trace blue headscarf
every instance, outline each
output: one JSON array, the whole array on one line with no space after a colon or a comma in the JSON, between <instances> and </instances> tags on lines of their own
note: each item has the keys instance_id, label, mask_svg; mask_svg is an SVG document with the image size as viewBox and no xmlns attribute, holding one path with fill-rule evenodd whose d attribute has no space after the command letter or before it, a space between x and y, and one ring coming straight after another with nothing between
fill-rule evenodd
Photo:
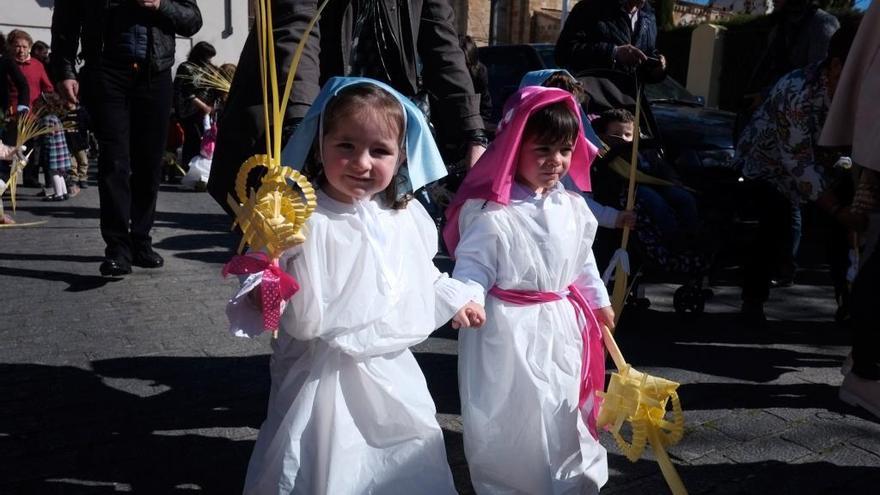
<instances>
[{"instance_id":1,"label":"blue headscarf","mask_svg":"<svg viewBox=\"0 0 880 495\"><path fill-rule=\"evenodd\" d=\"M282 164L300 170L304 165L323 120L321 117L329 101L347 87L355 85L368 84L375 85L391 94L400 102L404 110L406 142L406 160L397 174L407 179L410 190L404 192L412 192L447 175L447 171L423 113L410 100L388 85L372 79L356 77L333 77L327 81L298 128L282 151Z\"/></svg>"},{"instance_id":2,"label":"blue headscarf","mask_svg":"<svg viewBox=\"0 0 880 495\"><path fill-rule=\"evenodd\" d=\"M550 76L560 72L566 74L574 80L576 79L566 70L562 69L543 69L541 70L531 71L525 74L522 78L519 87L521 89L527 86L542 86ZM607 147L601 140L593 128L585 112L582 111L581 114L585 137L593 144L601 150Z\"/></svg>"}]
</instances>

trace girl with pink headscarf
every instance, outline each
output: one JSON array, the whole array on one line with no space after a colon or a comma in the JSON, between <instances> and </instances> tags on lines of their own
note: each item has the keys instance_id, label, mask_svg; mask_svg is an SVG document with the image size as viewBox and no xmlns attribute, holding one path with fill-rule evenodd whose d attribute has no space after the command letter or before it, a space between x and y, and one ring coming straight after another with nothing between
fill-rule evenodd
<instances>
[{"instance_id":1,"label":"girl with pink headscarf","mask_svg":"<svg viewBox=\"0 0 880 495\"><path fill-rule=\"evenodd\" d=\"M480 331L459 334L459 377L464 433L464 445L472 481L477 493L581 494L596 493L608 478L606 452L596 438L597 391L604 388L604 358L600 324L613 325L613 312L591 250L598 223L581 196L565 190L559 179L568 174L580 190L590 191L589 167L598 150L585 139L577 104L570 94L562 89L530 86L521 89L508 100L496 139L468 175L447 211L446 244L457 260L453 277L479 290L485 296L486 323Z\"/></svg>"}]
</instances>

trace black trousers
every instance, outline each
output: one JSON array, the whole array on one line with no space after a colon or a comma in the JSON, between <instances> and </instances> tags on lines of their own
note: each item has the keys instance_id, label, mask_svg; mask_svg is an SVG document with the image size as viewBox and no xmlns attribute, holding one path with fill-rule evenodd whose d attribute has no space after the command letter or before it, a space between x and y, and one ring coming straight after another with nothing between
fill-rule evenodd
<instances>
[{"instance_id":1,"label":"black trousers","mask_svg":"<svg viewBox=\"0 0 880 495\"><path fill-rule=\"evenodd\" d=\"M765 303L769 296L770 281L777 267L791 265L793 261L792 245L793 241L791 201L768 182L756 180L748 182L747 199L752 201L758 216L759 225L751 248L747 251L743 266L742 298L744 302L757 303ZM847 229L825 212L816 211L813 228L823 231L826 260L829 264L831 277L838 303L844 304L849 295L847 288L846 273L848 265Z\"/></svg>"},{"instance_id":2,"label":"black trousers","mask_svg":"<svg viewBox=\"0 0 880 495\"><path fill-rule=\"evenodd\" d=\"M81 74L81 90L84 102L93 121L99 148L97 177L99 189L101 234L106 244L105 255L109 257L119 257L130 260L133 250L144 250L151 246L150 232L153 225L161 172L161 164L167 137L172 97L171 71L152 72L129 65L85 67Z\"/></svg>"},{"instance_id":3,"label":"black trousers","mask_svg":"<svg viewBox=\"0 0 880 495\"><path fill-rule=\"evenodd\" d=\"M792 263L792 202L768 182L756 180L747 182L747 198L753 202L758 216L758 227L755 237L743 263L742 300L751 303L764 303L768 299L770 283L774 268Z\"/></svg>"}]
</instances>

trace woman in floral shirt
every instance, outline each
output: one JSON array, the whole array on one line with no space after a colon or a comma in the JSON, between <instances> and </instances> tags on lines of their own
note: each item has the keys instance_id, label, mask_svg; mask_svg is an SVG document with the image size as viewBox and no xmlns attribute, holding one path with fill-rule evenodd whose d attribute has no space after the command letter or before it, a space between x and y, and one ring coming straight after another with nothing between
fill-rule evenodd
<instances>
[{"instance_id":1,"label":"woman in floral shirt","mask_svg":"<svg viewBox=\"0 0 880 495\"><path fill-rule=\"evenodd\" d=\"M742 313L748 323L761 323L765 320L763 305L768 297L771 278L775 267L793 266L793 247L799 234L800 204L813 201L826 210L837 201L829 187L833 165L837 157L817 150L818 139L844 63L855 33L854 26L842 27L832 38L827 59L823 61L789 73L775 85L744 131L737 146L734 164L741 168L759 216L759 227L751 252L747 253L743 276Z\"/></svg>"}]
</instances>

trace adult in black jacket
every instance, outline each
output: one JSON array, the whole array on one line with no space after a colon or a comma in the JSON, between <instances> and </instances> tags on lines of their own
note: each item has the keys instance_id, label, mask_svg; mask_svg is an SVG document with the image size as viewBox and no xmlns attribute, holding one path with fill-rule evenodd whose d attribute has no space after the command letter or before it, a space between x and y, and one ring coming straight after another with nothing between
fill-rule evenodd
<instances>
[{"instance_id":1,"label":"adult in black jacket","mask_svg":"<svg viewBox=\"0 0 880 495\"><path fill-rule=\"evenodd\" d=\"M574 6L565 23L556 45L555 56L557 64L575 74L588 69L615 69L637 73L647 82L657 82L665 77L666 60L656 49L657 26L654 11L645 0L583 0Z\"/></svg>"},{"instance_id":2,"label":"adult in black jacket","mask_svg":"<svg viewBox=\"0 0 880 495\"><path fill-rule=\"evenodd\" d=\"M324 81L338 75L362 75L387 82L405 95L414 96L424 88L434 100L432 117L441 139L472 143L468 149L470 165L474 163L485 147L485 136L479 112L479 96L475 94L454 26L452 9L448 0L335 0L330 2L311 34L295 77L295 83L285 119L286 135L306 113ZM208 189L214 198L228 211L227 194L232 193L234 181L240 166L248 157L260 151L265 139L256 41L253 31L245 44L219 126L219 132ZM279 73L279 84L283 85L296 47L317 8L318 0L273 0L275 55ZM359 37L361 50L351 50L354 37ZM376 32L383 34L381 41L376 39ZM417 58L422 67L419 75Z\"/></svg>"},{"instance_id":3,"label":"adult in black jacket","mask_svg":"<svg viewBox=\"0 0 880 495\"><path fill-rule=\"evenodd\" d=\"M92 119L99 146L98 171L101 233L106 244L104 260L100 268L101 274L116 276L131 273L131 265L157 269L164 264L163 258L152 249L150 233L153 222L172 98L171 67L174 61L175 36L192 36L201 28L202 18L195 0L56 0L52 21L52 70L60 93L74 103L81 98ZM84 65L78 74L75 68L80 44Z\"/></svg>"}]
</instances>

